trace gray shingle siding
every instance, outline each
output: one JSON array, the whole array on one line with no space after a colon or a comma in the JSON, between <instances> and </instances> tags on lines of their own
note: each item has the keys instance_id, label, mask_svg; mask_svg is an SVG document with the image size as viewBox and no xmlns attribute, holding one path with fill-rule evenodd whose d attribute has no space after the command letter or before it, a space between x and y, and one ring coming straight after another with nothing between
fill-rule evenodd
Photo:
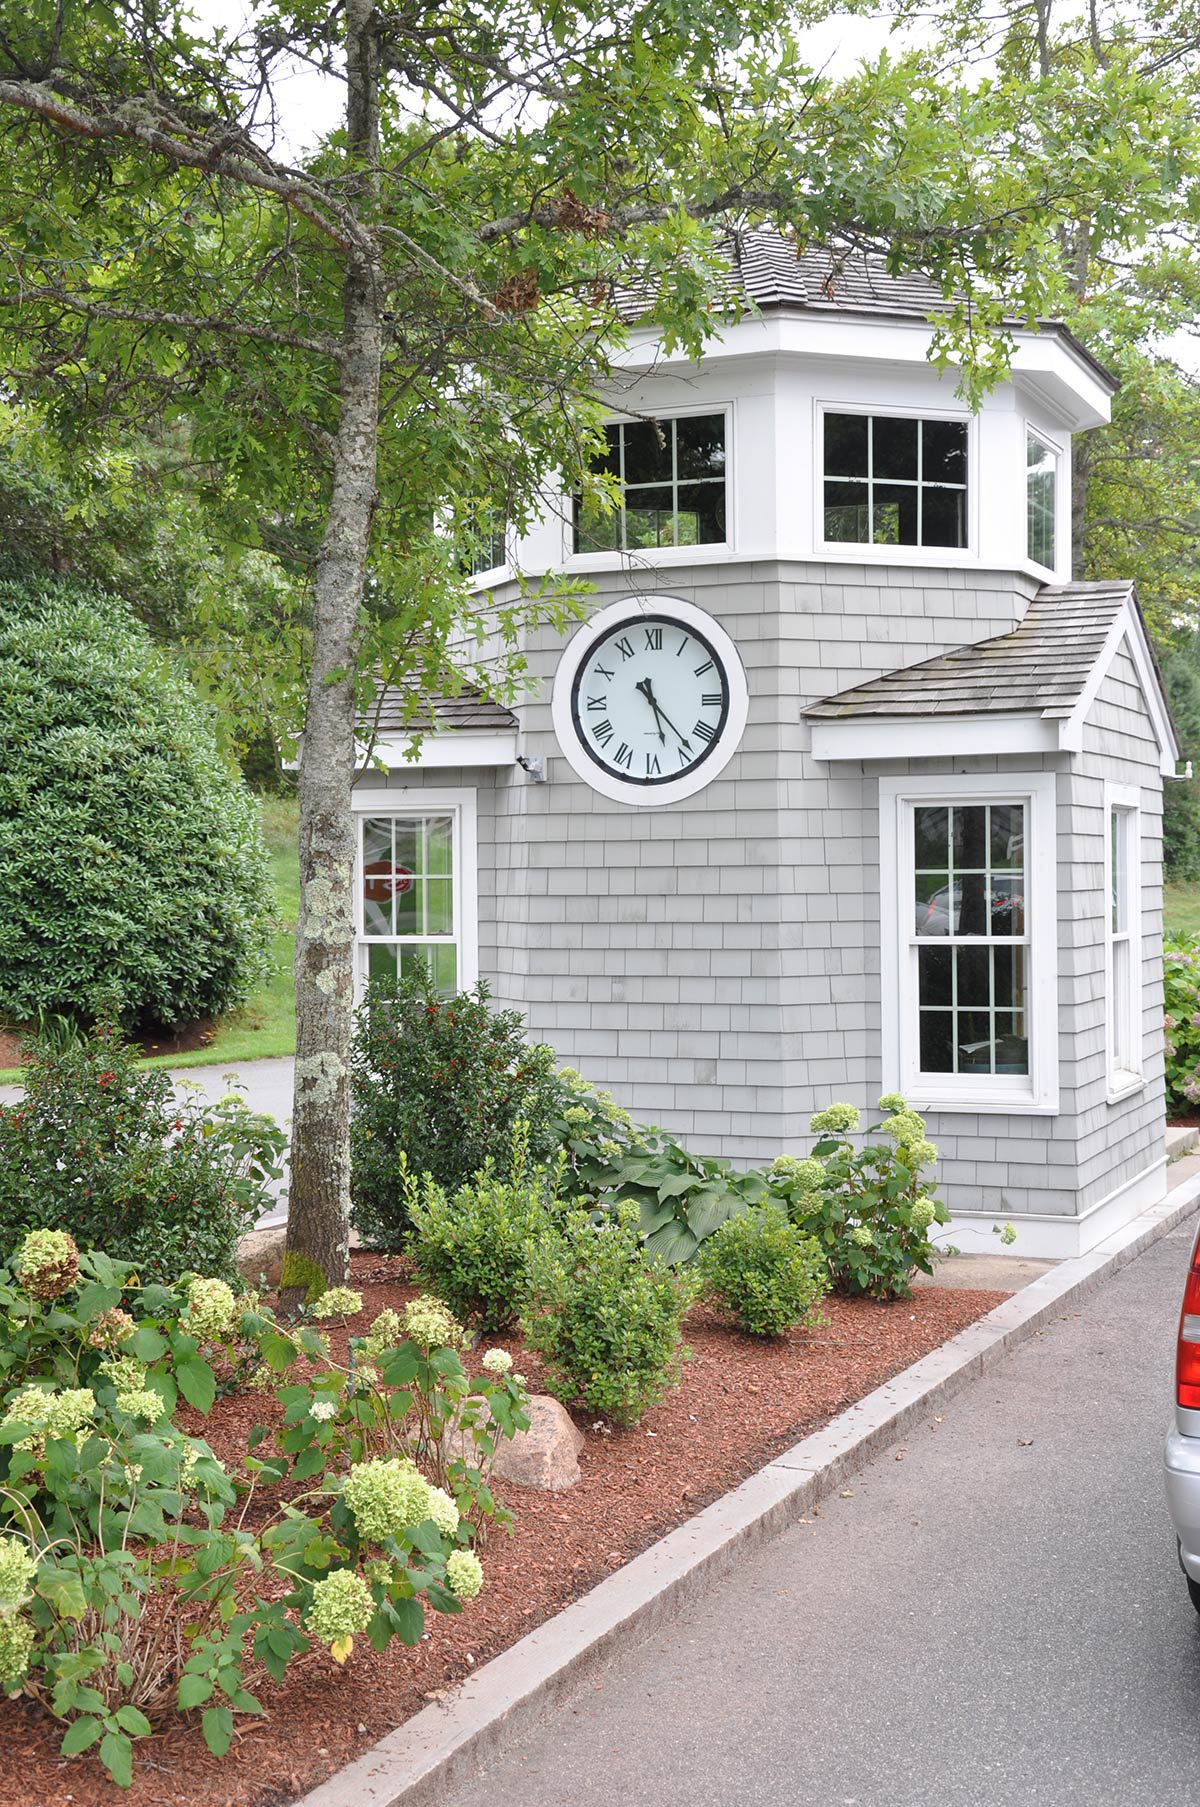
<instances>
[{"instance_id":1,"label":"gray shingle siding","mask_svg":"<svg viewBox=\"0 0 1200 1807\"><path fill-rule=\"evenodd\" d=\"M529 645L530 664L543 690L520 709L523 752L547 757L548 784L531 784L520 769L402 773L395 783L477 790L480 968L498 1002L524 1011L530 1031L645 1120L660 1123L697 1149L755 1162L809 1147L808 1115L838 1096L870 1108L882 1089L877 778L903 765L821 765L811 759L801 707L867 675L1013 630L1038 586L1018 576L911 570L902 584L874 568L730 564L645 576L640 588L675 594L713 612L739 645L751 689L750 723L741 750L702 793L667 809L640 810L604 799L577 777L556 749L548 693L562 642L543 631ZM1122 653L1092 703L1082 753L1006 758L1000 769L1058 772L1062 1101L1058 1116L931 1114L931 1131L942 1152L940 1189L956 1211L1072 1215L1103 1199L1162 1152L1162 1037L1152 1000L1161 962L1159 858L1161 795L1157 749L1132 662ZM1141 786L1147 1051L1145 1090L1119 1104L1106 1103L1103 977L1103 779ZM598 579L597 608L636 587L615 573ZM953 760L953 770L996 771L997 759Z\"/></svg>"}]
</instances>

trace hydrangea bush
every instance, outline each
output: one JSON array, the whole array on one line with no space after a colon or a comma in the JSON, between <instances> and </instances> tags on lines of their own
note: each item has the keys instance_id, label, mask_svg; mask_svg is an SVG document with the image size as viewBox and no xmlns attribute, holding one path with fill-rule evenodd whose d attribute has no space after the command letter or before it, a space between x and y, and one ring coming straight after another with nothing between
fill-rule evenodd
<instances>
[{"instance_id":1,"label":"hydrangea bush","mask_svg":"<svg viewBox=\"0 0 1200 1807\"><path fill-rule=\"evenodd\" d=\"M324 1646L335 1662L346 1662L360 1633L380 1650L394 1637L413 1645L423 1634L426 1607L454 1613L483 1586L483 1568L469 1547L480 1525L498 1512L485 1478L497 1440L529 1425L520 1380L494 1365L472 1382L451 1342L463 1335L442 1306L382 1314L339 1366L321 1333L304 1324L285 1332L252 1293L239 1296L219 1277L191 1275L173 1287L145 1281L101 1251L81 1253L66 1234L42 1231L27 1237L0 1276L0 1689L32 1696L62 1724L64 1756L93 1749L115 1782L129 1785L135 1745L172 1713L200 1710L203 1736L215 1755L229 1750L237 1717L263 1711L251 1687L260 1674L281 1680L289 1662ZM236 1472L227 1472L207 1443L175 1422L178 1400L207 1414L232 1351L249 1343L284 1409L279 1429L257 1428ZM260 1521L249 1509L257 1488L283 1483L284 1502Z\"/></svg>"},{"instance_id":2,"label":"hydrangea bush","mask_svg":"<svg viewBox=\"0 0 1200 1807\"><path fill-rule=\"evenodd\" d=\"M878 1100L885 1117L869 1131L865 1146L856 1149L851 1138L860 1128L860 1112L849 1103L836 1103L812 1116L809 1128L818 1139L809 1158L779 1157L767 1175L771 1190L784 1204L792 1223L821 1246L828 1262L833 1287L837 1292L887 1299L910 1296L909 1276L915 1270L931 1273L937 1251L931 1236L934 1225L945 1224L950 1216L921 1174L936 1162L938 1152L927 1136L924 1120L897 1093Z\"/></svg>"},{"instance_id":3,"label":"hydrangea bush","mask_svg":"<svg viewBox=\"0 0 1200 1807\"><path fill-rule=\"evenodd\" d=\"M1164 1051L1168 1116L1193 1116L1200 1112L1200 937L1175 935L1164 940Z\"/></svg>"}]
</instances>

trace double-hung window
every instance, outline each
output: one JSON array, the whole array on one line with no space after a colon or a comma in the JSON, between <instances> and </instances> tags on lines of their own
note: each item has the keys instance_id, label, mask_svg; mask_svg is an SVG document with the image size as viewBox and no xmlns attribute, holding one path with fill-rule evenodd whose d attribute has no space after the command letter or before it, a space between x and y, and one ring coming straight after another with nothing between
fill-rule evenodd
<instances>
[{"instance_id":1,"label":"double-hung window","mask_svg":"<svg viewBox=\"0 0 1200 1807\"><path fill-rule=\"evenodd\" d=\"M358 836L357 889L358 987L374 978L404 976L424 964L438 990L448 994L475 983L477 959L474 792L438 793L357 792L354 802Z\"/></svg>"},{"instance_id":2,"label":"double-hung window","mask_svg":"<svg viewBox=\"0 0 1200 1807\"><path fill-rule=\"evenodd\" d=\"M939 775L879 780L883 932L882 981L886 1083L919 1103L943 1108L1052 1110L1057 1104L1056 955L1053 774L1025 774L995 780Z\"/></svg>"},{"instance_id":3,"label":"double-hung window","mask_svg":"<svg viewBox=\"0 0 1200 1807\"><path fill-rule=\"evenodd\" d=\"M1106 996L1108 1091L1111 1098L1139 1088L1142 1082L1141 961L1140 932L1140 795L1134 789L1109 785L1105 793L1107 902L1106 949Z\"/></svg>"},{"instance_id":4,"label":"double-hung window","mask_svg":"<svg viewBox=\"0 0 1200 1807\"><path fill-rule=\"evenodd\" d=\"M605 427L605 451L594 468L617 480L618 506L606 512L580 496L575 499L574 550L579 553L723 544L726 540L726 416L721 412L639 421L617 422Z\"/></svg>"},{"instance_id":5,"label":"double-hung window","mask_svg":"<svg viewBox=\"0 0 1200 1807\"><path fill-rule=\"evenodd\" d=\"M968 544L968 426L965 420L902 417L826 410L823 416L823 534L824 542L964 549Z\"/></svg>"},{"instance_id":6,"label":"double-hung window","mask_svg":"<svg viewBox=\"0 0 1200 1807\"><path fill-rule=\"evenodd\" d=\"M1058 483L1058 453L1037 434L1026 430L1026 479L1027 555L1033 561L1052 570L1056 557L1056 526Z\"/></svg>"}]
</instances>

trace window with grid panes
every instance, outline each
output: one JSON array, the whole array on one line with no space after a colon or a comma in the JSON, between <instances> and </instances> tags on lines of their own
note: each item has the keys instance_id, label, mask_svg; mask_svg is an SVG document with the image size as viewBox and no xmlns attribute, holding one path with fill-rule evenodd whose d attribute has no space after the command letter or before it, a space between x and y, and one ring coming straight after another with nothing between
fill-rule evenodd
<instances>
[{"instance_id":1,"label":"window with grid panes","mask_svg":"<svg viewBox=\"0 0 1200 1807\"><path fill-rule=\"evenodd\" d=\"M403 976L424 962L438 990L451 994L458 989L461 964L459 945L459 908L456 896L454 813L431 814L365 814L360 821L360 891L361 913L360 957L363 979Z\"/></svg>"},{"instance_id":2,"label":"window with grid panes","mask_svg":"<svg viewBox=\"0 0 1200 1807\"><path fill-rule=\"evenodd\" d=\"M574 550L579 553L717 544L726 542L726 454L724 413L609 424L605 429L606 450L594 468L617 479L619 498L617 509L605 513L579 496L575 501Z\"/></svg>"},{"instance_id":3,"label":"window with grid panes","mask_svg":"<svg viewBox=\"0 0 1200 1807\"><path fill-rule=\"evenodd\" d=\"M930 801L913 806L914 883L911 946L916 958L920 1072L926 1074L1025 1075L1030 1072L1028 1012L1029 943L1026 898L1026 803L944 803Z\"/></svg>"},{"instance_id":4,"label":"window with grid panes","mask_svg":"<svg viewBox=\"0 0 1200 1807\"><path fill-rule=\"evenodd\" d=\"M827 411L823 423L823 530L825 542L963 548L967 547L967 422Z\"/></svg>"},{"instance_id":5,"label":"window with grid panes","mask_svg":"<svg viewBox=\"0 0 1200 1807\"><path fill-rule=\"evenodd\" d=\"M1036 434L1027 431L1026 495L1027 499L1027 551L1029 558L1046 567L1053 567L1056 555L1056 524L1058 457L1051 447Z\"/></svg>"},{"instance_id":6,"label":"window with grid panes","mask_svg":"<svg viewBox=\"0 0 1200 1807\"><path fill-rule=\"evenodd\" d=\"M1138 878L1138 816L1136 806L1116 803L1109 808L1109 869L1110 889L1108 935L1108 1012L1110 1084L1117 1088L1141 1075L1141 1057L1138 913L1140 904Z\"/></svg>"}]
</instances>

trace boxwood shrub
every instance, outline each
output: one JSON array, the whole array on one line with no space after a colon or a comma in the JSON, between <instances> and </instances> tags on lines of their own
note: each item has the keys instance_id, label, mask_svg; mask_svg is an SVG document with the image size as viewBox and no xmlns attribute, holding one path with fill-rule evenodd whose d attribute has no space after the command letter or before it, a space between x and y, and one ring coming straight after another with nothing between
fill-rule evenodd
<instances>
[{"instance_id":1,"label":"boxwood shrub","mask_svg":"<svg viewBox=\"0 0 1200 1807\"><path fill-rule=\"evenodd\" d=\"M120 599L60 577L0 578L0 1014L21 1025L60 1013L95 1021L115 1004L125 1022L170 1023L218 1014L243 1000L262 969L273 916L267 858L254 798L217 752L210 716L186 679L156 647Z\"/></svg>"}]
</instances>

